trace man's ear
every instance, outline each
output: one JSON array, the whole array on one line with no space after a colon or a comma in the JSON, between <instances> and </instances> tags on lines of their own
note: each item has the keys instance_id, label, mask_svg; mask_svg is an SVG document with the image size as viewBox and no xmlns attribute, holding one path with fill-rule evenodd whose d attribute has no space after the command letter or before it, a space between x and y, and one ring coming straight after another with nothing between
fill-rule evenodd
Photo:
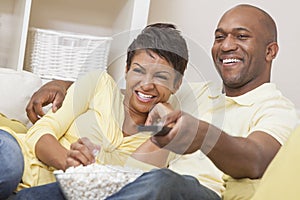
<instances>
[{"instance_id":1,"label":"man's ear","mask_svg":"<svg viewBox=\"0 0 300 200\"><path fill-rule=\"evenodd\" d=\"M273 42L269 44L268 45L266 51L266 60L270 62L274 59L275 59L276 56L279 50L279 47L277 42Z\"/></svg>"}]
</instances>

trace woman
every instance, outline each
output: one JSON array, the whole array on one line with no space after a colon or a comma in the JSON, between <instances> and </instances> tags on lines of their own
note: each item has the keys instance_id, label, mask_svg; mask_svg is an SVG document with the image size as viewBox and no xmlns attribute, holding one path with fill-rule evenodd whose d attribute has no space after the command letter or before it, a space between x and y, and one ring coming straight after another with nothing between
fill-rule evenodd
<instances>
[{"instance_id":1,"label":"woman","mask_svg":"<svg viewBox=\"0 0 300 200\"><path fill-rule=\"evenodd\" d=\"M123 95L113 79L104 71L94 71L81 78L69 89L63 105L56 113L49 112L28 131L25 140L21 140L16 134L23 151L25 163L24 173L20 187L30 187L44 184L55 181L52 171L56 169L64 170L70 166L75 166L81 164L89 164L95 161L93 154L98 151L97 161L101 164L110 164L123 165L129 162L135 162L135 159L129 159L132 154L137 159L158 167L166 166L169 153L164 150L160 153L154 153L160 157L147 159L134 152L138 148L137 152L151 152L159 149L149 141L149 135L137 133L137 125L144 124L151 108L158 103L166 104L170 96L178 90L188 61L188 56L186 42L172 24L154 24L146 27L131 44L128 48L126 66L126 88ZM91 147L85 145L83 137L89 138L95 145L85 153L78 151L78 146L82 145L87 149Z\"/></svg>"}]
</instances>

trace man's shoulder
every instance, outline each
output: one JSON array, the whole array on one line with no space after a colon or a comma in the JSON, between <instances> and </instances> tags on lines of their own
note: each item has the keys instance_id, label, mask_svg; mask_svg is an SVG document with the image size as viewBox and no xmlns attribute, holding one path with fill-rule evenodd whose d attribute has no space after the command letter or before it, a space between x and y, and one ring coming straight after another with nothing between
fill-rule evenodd
<instances>
[{"instance_id":1,"label":"man's shoulder","mask_svg":"<svg viewBox=\"0 0 300 200\"><path fill-rule=\"evenodd\" d=\"M200 82L184 82L176 93L176 94L171 97L169 101L172 104L175 109L179 109L195 116L200 116L202 112L203 114L209 108L212 103L211 102L211 97L220 95L220 87L218 87L211 81L204 81Z\"/></svg>"}]
</instances>

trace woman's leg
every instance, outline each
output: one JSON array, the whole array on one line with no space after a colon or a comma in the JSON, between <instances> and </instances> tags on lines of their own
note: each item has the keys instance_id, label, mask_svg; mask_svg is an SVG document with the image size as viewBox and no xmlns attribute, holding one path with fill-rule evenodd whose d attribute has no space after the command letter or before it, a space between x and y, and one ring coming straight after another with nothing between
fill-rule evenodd
<instances>
[{"instance_id":1,"label":"woman's leg","mask_svg":"<svg viewBox=\"0 0 300 200\"><path fill-rule=\"evenodd\" d=\"M26 189L24 189L17 193L17 194L14 199L15 200L65 200L64 196L62 192L58 183L56 181L55 183L45 184L47 185L38 186Z\"/></svg>"},{"instance_id":2,"label":"woman's leg","mask_svg":"<svg viewBox=\"0 0 300 200\"><path fill-rule=\"evenodd\" d=\"M191 176L183 176L173 172L167 169L163 169L159 170L155 170L144 174L135 181L129 184L124 187L118 192L108 198L108 200L138 200L142 199L153 200L164 200L168 199L185 200L187 199L192 200L220 200L221 198L213 191L199 184L198 180ZM61 191L58 183L53 183L45 185L26 189L19 192L14 200L51 200L49 199L63 200L65 199Z\"/></svg>"},{"instance_id":3,"label":"woman's leg","mask_svg":"<svg viewBox=\"0 0 300 200\"><path fill-rule=\"evenodd\" d=\"M0 130L0 159L1 157L0 166L0 199L7 199L13 192L17 187L21 180L23 174L24 166L24 161L21 149L18 143L14 137L10 134L4 130Z\"/></svg>"},{"instance_id":4,"label":"woman's leg","mask_svg":"<svg viewBox=\"0 0 300 200\"><path fill-rule=\"evenodd\" d=\"M151 200L164 200L168 199L185 200L187 199L192 200L221 200L221 198L213 191L200 184L198 180L192 176L180 175L168 169L160 169L158 170L153 170L147 173L145 173L134 181L135 182L130 183L124 187L118 192L108 198L108 200L129 200L133 199L138 200L144 199Z\"/></svg>"}]
</instances>

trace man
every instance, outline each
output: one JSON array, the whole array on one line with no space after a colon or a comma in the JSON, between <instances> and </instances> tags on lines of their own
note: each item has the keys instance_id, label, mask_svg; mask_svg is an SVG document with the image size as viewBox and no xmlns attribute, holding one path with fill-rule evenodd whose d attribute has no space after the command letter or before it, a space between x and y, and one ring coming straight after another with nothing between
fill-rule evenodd
<instances>
[{"instance_id":1,"label":"man","mask_svg":"<svg viewBox=\"0 0 300 200\"><path fill-rule=\"evenodd\" d=\"M127 185L108 199L221 199L217 196L210 196L213 190L224 199L249 199L253 195L256 184L279 149L296 125L297 117L293 104L282 95L270 81L272 61L276 57L278 50L276 25L272 18L265 12L259 8L248 5L239 5L225 12L221 18L215 32L215 41L212 48L212 56L217 70L222 78L224 95L221 93L199 98L199 103L205 99L212 102L213 106L204 114L196 118L186 113L179 111L175 111L165 116L160 116L157 108L152 109L152 119L159 117L163 119L166 125L175 123L171 131L165 136L152 136L152 141L157 145L183 155L176 161L170 164L168 169L156 170L146 173L131 184ZM224 179L226 190L221 187ZM191 175L184 176L178 174ZM199 182L194 178L198 178Z\"/></svg>"}]
</instances>

